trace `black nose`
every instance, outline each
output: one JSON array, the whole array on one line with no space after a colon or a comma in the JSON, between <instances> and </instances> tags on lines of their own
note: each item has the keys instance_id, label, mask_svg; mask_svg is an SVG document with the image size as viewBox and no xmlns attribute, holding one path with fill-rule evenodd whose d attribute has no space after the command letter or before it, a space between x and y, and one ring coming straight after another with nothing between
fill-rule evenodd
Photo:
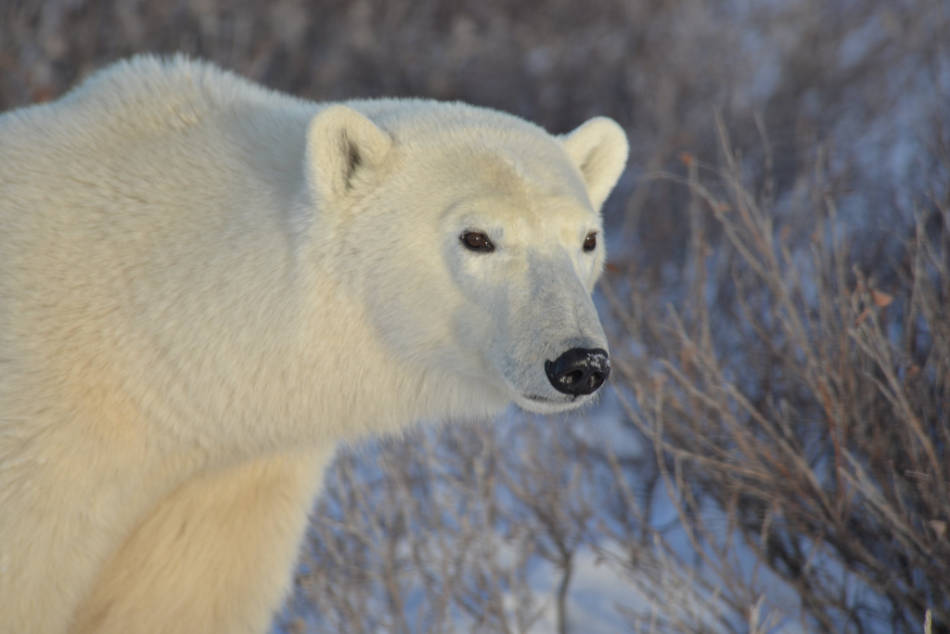
<instances>
[{"instance_id":1,"label":"black nose","mask_svg":"<svg viewBox=\"0 0 950 634\"><path fill-rule=\"evenodd\" d=\"M545 371L553 387L560 392L575 396L590 394L597 390L607 378L610 372L610 366L607 352L602 349L594 349L572 348L553 361L545 361Z\"/></svg>"}]
</instances>

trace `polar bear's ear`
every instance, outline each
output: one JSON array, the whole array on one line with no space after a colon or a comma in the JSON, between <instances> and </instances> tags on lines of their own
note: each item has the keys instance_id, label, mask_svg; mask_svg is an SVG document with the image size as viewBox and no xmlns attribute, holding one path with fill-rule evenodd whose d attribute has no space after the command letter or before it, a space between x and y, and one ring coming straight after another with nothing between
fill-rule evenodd
<instances>
[{"instance_id":1,"label":"polar bear's ear","mask_svg":"<svg viewBox=\"0 0 950 634\"><path fill-rule=\"evenodd\" d=\"M354 176L362 169L379 165L383 162L392 146L392 138L364 115L351 108L341 105L333 105L317 113L310 122L307 131L306 146L308 178L314 191L324 200L334 199L344 195L352 188Z\"/></svg>"},{"instance_id":2,"label":"polar bear's ear","mask_svg":"<svg viewBox=\"0 0 950 634\"><path fill-rule=\"evenodd\" d=\"M589 198L595 210L599 210L619 178L625 166L628 153L628 142L623 129L611 119L604 117L596 117L589 120L571 132L561 137L563 146L569 156L580 171L586 184Z\"/></svg>"}]
</instances>

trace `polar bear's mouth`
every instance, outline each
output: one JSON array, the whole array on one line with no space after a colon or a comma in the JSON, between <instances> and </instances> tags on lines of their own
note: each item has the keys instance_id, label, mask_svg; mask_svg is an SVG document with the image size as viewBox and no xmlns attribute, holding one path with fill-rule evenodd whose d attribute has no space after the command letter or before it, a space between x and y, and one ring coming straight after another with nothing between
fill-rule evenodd
<instances>
[{"instance_id":1,"label":"polar bear's mouth","mask_svg":"<svg viewBox=\"0 0 950 634\"><path fill-rule=\"evenodd\" d=\"M560 413L577 408L592 400L590 395L584 395L570 396L566 395L558 397L545 396L534 393L521 393L514 399L516 404L523 409L530 412L542 414L553 414Z\"/></svg>"},{"instance_id":2,"label":"polar bear's mouth","mask_svg":"<svg viewBox=\"0 0 950 634\"><path fill-rule=\"evenodd\" d=\"M559 404L572 402L577 400L577 396L557 398L553 398L532 394L525 394L524 397L528 400L538 402Z\"/></svg>"},{"instance_id":3,"label":"polar bear's mouth","mask_svg":"<svg viewBox=\"0 0 950 634\"><path fill-rule=\"evenodd\" d=\"M505 379L507 385L509 398L519 407L530 412L542 414L552 414L559 413L574 409L592 400L592 395L572 395L552 392L546 395L541 389L539 385L524 385L517 387Z\"/></svg>"}]
</instances>

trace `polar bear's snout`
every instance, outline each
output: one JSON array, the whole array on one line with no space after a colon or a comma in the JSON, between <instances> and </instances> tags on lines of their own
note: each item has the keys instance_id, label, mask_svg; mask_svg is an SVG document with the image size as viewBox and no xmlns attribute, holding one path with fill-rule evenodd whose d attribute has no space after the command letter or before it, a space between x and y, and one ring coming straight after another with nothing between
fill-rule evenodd
<instances>
[{"instance_id":1,"label":"polar bear's snout","mask_svg":"<svg viewBox=\"0 0 950 634\"><path fill-rule=\"evenodd\" d=\"M605 350L599 348L593 349L573 348L560 355L555 361L545 360L545 372L552 386L560 392L574 396L586 395L594 393L605 381L610 373L609 357Z\"/></svg>"}]
</instances>

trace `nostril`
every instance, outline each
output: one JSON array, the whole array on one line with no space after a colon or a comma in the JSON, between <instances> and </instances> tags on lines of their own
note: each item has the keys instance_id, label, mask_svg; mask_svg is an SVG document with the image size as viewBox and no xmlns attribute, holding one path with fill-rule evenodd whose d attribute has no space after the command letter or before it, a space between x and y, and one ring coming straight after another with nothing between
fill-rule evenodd
<instances>
[{"instance_id":1,"label":"nostril","mask_svg":"<svg viewBox=\"0 0 950 634\"><path fill-rule=\"evenodd\" d=\"M593 392L601 386L605 380L606 376L603 372L595 372L590 373L589 383L590 391Z\"/></svg>"},{"instance_id":2,"label":"nostril","mask_svg":"<svg viewBox=\"0 0 950 634\"><path fill-rule=\"evenodd\" d=\"M553 361L545 361L545 371L553 387L560 392L576 396L590 394L597 390L604 382L608 376L610 369L608 355L604 349L596 349L572 348Z\"/></svg>"}]
</instances>

